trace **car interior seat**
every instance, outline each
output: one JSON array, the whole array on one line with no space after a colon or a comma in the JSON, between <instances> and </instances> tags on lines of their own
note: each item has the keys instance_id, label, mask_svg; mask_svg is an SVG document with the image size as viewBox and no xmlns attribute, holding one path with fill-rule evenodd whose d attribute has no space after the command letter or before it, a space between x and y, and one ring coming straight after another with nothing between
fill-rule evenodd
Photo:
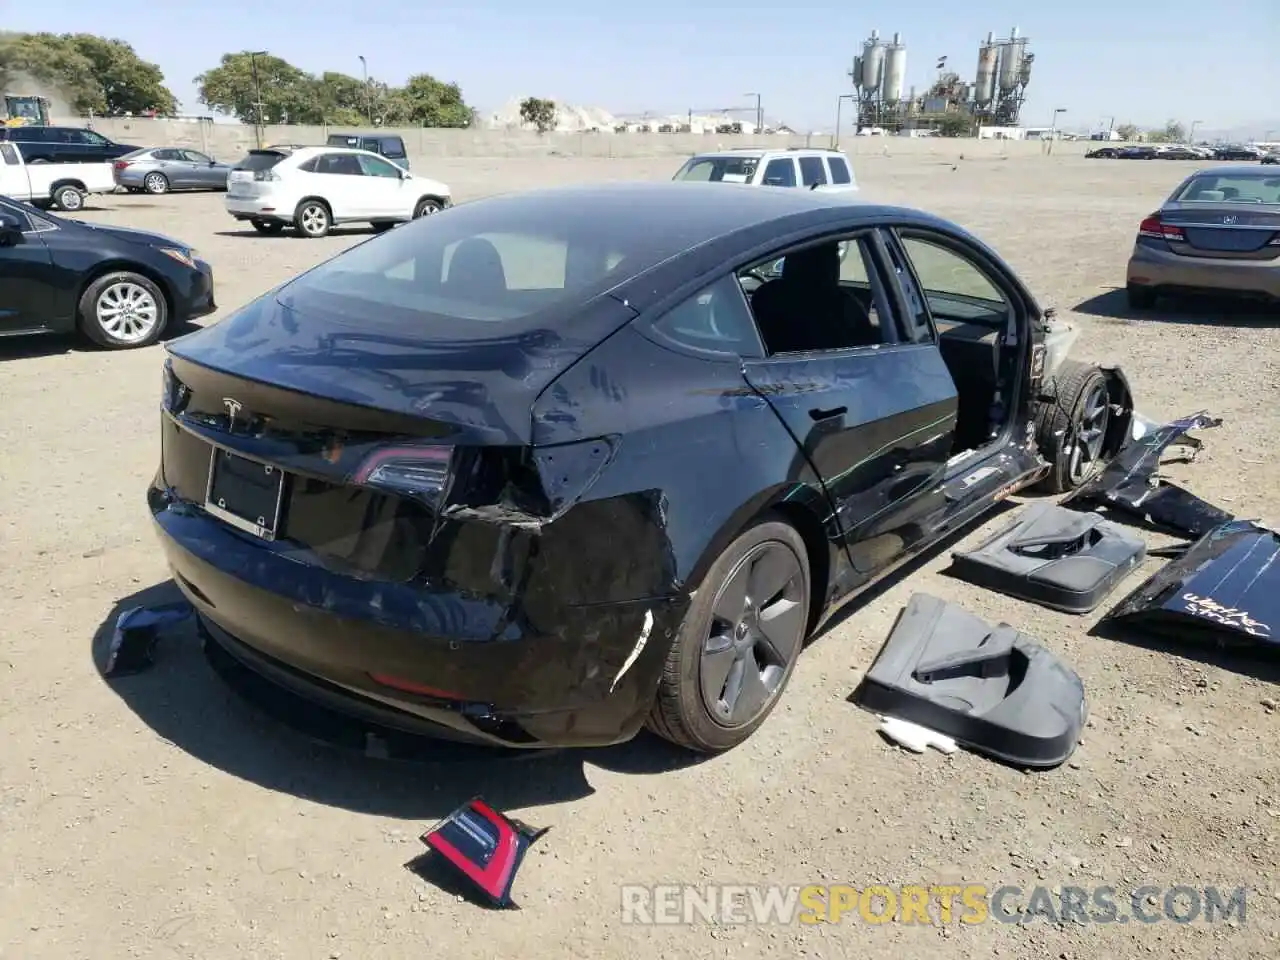
<instances>
[{"instance_id":1,"label":"car interior seat","mask_svg":"<svg viewBox=\"0 0 1280 960\"><path fill-rule=\"evenodd\" d=\"M840 260L838 243L830 242L789 254L785 257L781 276L763 284L751 295L751 305L766 344L772 353L800 352L837 349L881 343L879 330L856 299L840 287Z\"/></svg>"},{"instance_id":2,"label":"car interior seat","mask_svg":"<svg viewBox=\"0 0 1280 960\"><path fill-rule=\"evenodd\" d=\"M471 290L507 290L507 280L502 259L497 249L488 239L472 237L458 244L449 262L447 274L441 289L448 295L466 298Z\"/></svg>"}]
</instances>

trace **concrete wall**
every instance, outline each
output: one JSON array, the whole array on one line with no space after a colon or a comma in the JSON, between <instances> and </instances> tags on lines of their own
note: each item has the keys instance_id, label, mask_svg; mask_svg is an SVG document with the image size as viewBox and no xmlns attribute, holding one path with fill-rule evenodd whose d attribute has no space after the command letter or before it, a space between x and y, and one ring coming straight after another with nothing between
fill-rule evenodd
<instances>
[{"instance_id":1,"label":"concrete wall","mask_svg":"<svg viewBox=\"0 0 1280 960\"><path fill-rule=\"evenodd\" d=\"M632 134L587 133L539 135L533 132L479 129L404 128L384 131L402 135L410 157L478 157L561 156L591 158L631 158L687 156L700 151L764 145L780 147L829 146L829 137L672 134ZM115 141L143 146L185 146L201 150L223 160L234 160L255 146L253 126L149 119L98 118L92 122L93 128ZM845 136L839 146L851 155L935 156L941 159L1036 155L1045 148L1041 143L968 139ZM323 144L331 128L315 126L266 126L262 143ZM1058 144L1054 152L1084 152L1080 144ZM57 121L82 126L83 119ZM332 128L334 132L347 132L352 128Z\"/></svg>"}]
</instances>

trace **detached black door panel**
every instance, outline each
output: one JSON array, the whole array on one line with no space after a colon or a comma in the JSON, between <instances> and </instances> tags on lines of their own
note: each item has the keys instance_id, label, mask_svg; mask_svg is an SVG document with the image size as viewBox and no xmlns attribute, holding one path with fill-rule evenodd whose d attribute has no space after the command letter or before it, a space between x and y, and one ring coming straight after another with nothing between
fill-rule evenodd
<instances>
[{"instance_id":1,"label":"detached black door panel","mask_svg":"<svg viewBox=\"0 0 1280 960\"><path fill-rule=\"evenodd\" d=\"M823 481L836 510L845 544L856 571L865 579L908 547L907 539L896 532L898 518L917 512L908 509L914 501L938 486L953 446L957 412L957 392L940 354L934 345L903 345L829 355L747 361L743 368L749 384L767 399L799 443Z\"/></svg>"}]
</instances>

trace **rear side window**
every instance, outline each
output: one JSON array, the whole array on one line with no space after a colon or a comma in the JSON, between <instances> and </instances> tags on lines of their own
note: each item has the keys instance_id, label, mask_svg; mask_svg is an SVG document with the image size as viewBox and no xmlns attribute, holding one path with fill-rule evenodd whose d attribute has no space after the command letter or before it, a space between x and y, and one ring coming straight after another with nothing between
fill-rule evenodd
<instances>
[{"instance_id":1,"label":"rear side window","mask_svg":"<svg viewBox=\"0 0 1280 960\"><path fill-rule=\"evenodd\" d=\"M685 164L673 179L685 181L701 181L749 183L752 179L759 162L757 157L694 157Z\"/></svg>"},{"instance_id":2,"label":"rear side window","mask_svg":"<svg viewBox=\"0 0 1280 960\"><path fill-rule=\"evenodd\" d=\"M383 155L393 159L403 158L405 154L404 144L400 138L386 138L381 141L381 152Z\"/></svg>"},{"instance_id":3,"label":"rear side window","mask_svg":"<svg viewBox=\"0 0 1280 960\"><path fill-rule=\"evenodd\" d=\"M831 180L832 184L847 184L851 183L851 175L847 164L844 158L835 156L827 158L831 174Z\"/></svg>"},{"instance_id":4,"label":"rear side window","mask_svg":"<svg viewBox=\"0 0 1280 960\"><path fill-rule=\"evenodd\" d=\"M343 135L330 135L325 143L330 146L337 146L355 148L359 146L359 138Z\"/></svg>"},{"instance_id":5,"label":"rear side window","mask_svg":"<svg viewBox=\"0 0 1280 960\"><path fill-rule=\"evenodd\" d=\"M797 182L794 161L790 158L776 158L769 161L766 167L763 180L763 185L786 187L795 187Z\"/></svg>"},{"instance_id":6,"label":"rear side window","mask_svg":"<svg viewBox=\"0 0 1280 960\"><path fill-rule=\"evenodd\" d=\"M817 184L824 184L828 182L824 163L822 157L812 156L807 156L799 158L802 184L807 187Z\"/></svg>"},{"instance_id":7,"label":"rear side window","mask_svg":"<svg viewBox=\"0 0 1280 960\"><path fill-rule=\"evenodd\" d=\"M694 349L747 357L761 357L761 347L750 312L737 279L732 275L727 275L673 308L653 324L653 331L663 338Z\"/></svg>"},{"instance_id":8,"label":"rear side window","mask_svg":"<svg viewBox=\"0 0 1280 960\"><path fill-rule=\"evenodd\" d=\"M267 150L252 150L235 166L235 170L262 171L271 169L285 158L285 154L277 151Z\"/></svg>"}]
</instances>

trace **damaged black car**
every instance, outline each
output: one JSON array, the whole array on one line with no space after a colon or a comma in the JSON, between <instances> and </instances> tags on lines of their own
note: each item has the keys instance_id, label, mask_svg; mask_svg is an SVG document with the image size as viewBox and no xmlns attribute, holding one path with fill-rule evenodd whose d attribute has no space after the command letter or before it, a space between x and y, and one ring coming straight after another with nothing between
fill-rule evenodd
<instances>
[{"instance_id":1,"label":"damaged black car","mask_svg":"<svg viewBox=\"0 0 1280 960\"><path fill-rule=\"evenodd\" d=\"M833 199L819 192L769 191L691 183L629 183L513 194L466 204L364 242L263 296L215 325L166 345L161 464L147 497L176 582L193 605L202 638L284 687L360 718L423 734L515 747L603 745L627 740L644 727L697 752L727 750L747 738L777 704L806 641L842 603L913 554L982 515L1013 491L1036 484L1058 492L1080 487L1127 439L1133 405L1122 372L1067 359L1072 330L1050 316L997 253L955 225L919 211Z\"/></svg>"}]
</instances>

